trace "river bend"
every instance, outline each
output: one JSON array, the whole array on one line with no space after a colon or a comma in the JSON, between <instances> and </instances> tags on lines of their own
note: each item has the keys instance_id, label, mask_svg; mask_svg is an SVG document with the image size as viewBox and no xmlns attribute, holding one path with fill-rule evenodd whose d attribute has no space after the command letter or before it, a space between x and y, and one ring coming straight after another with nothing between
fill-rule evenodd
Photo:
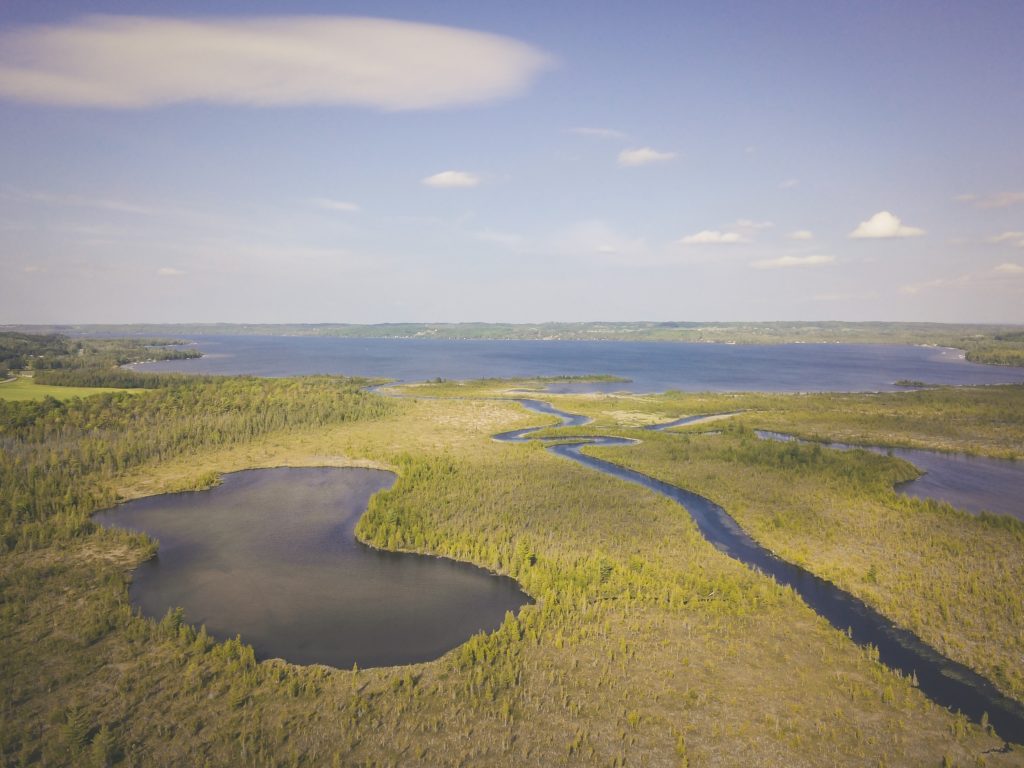
<instances>
[{"instance_id":1,"label":"river bend","mask_svg":"<svg viewBox=\"0 0 1024 768\"><path fill-rule=\"evenodd\" d=\"M909 631L899 627L858 598L808 571L779 557L752 539L723 508L705 497L641 473L583 453L585 446L621 446L637 444L638 440L604 436L573 437L574 443L559 442L547 446L547 450L600 472L637 484L661 494L678 503L687 511L707 540L722 552L792 588L812 609L860 645L876 646L881 663L908 676L916 675L919 689L934 702L978 721L987 713L990 723L1005 740L1024 744L1024 705L1004 695L988 680L970 668L948 658ZM586 417L562 412L545 402L519 398L520 405L535 412L560 417L563 426L582 426L590 421ZM529 442L531 433L548 427L535 427L500 433L493 438L503 442ZM670 425L679 425L687 420L678 420Z\"/></svg>"}]
</instances>

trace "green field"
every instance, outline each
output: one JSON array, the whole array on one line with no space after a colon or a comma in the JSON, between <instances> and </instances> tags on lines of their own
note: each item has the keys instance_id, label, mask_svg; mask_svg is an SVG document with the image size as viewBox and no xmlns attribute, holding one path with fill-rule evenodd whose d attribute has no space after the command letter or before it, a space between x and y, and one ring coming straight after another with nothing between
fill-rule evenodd
<instances>
[{"instance_id":1,"label":"green field","mask_svg":"<svg viewBox=\"0 0 1024 768\"><path fill-rule=\"evenodd\" d=\"M0 383L0 399L17 401L30 400L42 400L47 397L51 397L63 401L78 397L85 397L106 392L139 392L143 390L131 390L103 387L83 387L55 386L38 384L28 377L19 377L12 381L7 381Z\"/></svg>"}]
</instances>

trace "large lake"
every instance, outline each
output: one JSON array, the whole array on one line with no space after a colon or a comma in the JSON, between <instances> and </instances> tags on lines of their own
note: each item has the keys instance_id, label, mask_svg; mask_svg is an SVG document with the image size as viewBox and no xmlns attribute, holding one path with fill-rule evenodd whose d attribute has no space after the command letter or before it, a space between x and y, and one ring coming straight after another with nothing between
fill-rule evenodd
<instances>
[{"instance_id":1,"label":"large lake","mask_svg":"<svg viewBox=\"0 0 1024 768\"><path fill-rule=\"evenodd\" d=\"M933 347L821 344L752 345L639 342L535 341L493 341L414 339L357 339L333 337L221 336L194 336L203 358L149 363L137 366L139 370L277 376L324 373L418 381L438 377L453 379L608 374L629 378L631 383L569 384L552 386L551 391L614 391L655 392L673 389L688 391L880 391L896 389L895 382L904 378L935 384L987 384L1024 382L1024 369L966 363L960 351Z\"/></svg>"},{"instance_id":2,"label":"large lake","mask_svg":"<svg viewBox=\"0 0 1024 768\"><path fill-rule=\"evenodd\" d=\"M158 555L135 570L129 597L148 617L161 618L169 608L181 607L189 624L203 625L220 640L240 634L260 659L278 657L300 664L320 663L343 668L405 664L435 659L480 631L497 629L508 610L515 612L529 600L514 581L466 564L428 556L377 551L357 542L352 531L373 493L391 486L393 474L371 469L283 468L225 474L222 486L205 491L155 496L129 502L93 516L97 523L146 532L159 541Z\"/></svg>"}]
</instances>

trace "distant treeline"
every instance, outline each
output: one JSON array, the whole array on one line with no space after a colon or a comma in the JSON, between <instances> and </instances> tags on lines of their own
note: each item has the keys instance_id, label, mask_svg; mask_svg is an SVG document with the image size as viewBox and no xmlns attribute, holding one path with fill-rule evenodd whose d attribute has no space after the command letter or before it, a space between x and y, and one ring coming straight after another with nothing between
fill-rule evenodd
<instances>
[{"instance_id":1,"label":"distant treeline","mask_svg":"<svg viewBox=\"0 0 1024 768\"><path fill-rule=\"evenodd\" d=\"M973 342L962 347L966 350L966 359L972 362L1000 365L1015 366L1024 366L1024 334L1006 334L1006 338L996 337L997 341L990 341Z\"/></svg>"},{"instance_id":2,"label":"distant treeline","mask_svg":"<svg viewBox=\"0 0 1024 768\"><path fill-rule=\"evenodd\" d=\"M84 367L69 369L46 369L35 372L33 378L36 383L47 385L77 387L102 387L132 389L155 389L186 380L197 381L209 381L212 377L201 377L184 374L142 373L121 367L107 368Z\"/></svg>"},{"instance_id":3,"label":"distant treeline","mask_svg":"<svg viewBox=\"0 0 1024 768\"><path fill-rule=\"evenodd\" d=\"M174 348L189 343L178 339L154 338L120 339L74 338L55 333L43 334L16 332L0 332L0 374L21 370L43 371L48 370L73 370L111 368L143 360L189 359L202 356L197 350Z\"/></svg>"},{"instance_id":4,"label":"distant treeline","mask_svg":"<svg viewBox=\"0 0 1024 768\"><path fill-rule=\"evenodd\" d=\"M635 321L630 322L458 323L315 324L221 324L19 326L19 330L33 330L51 333L140 334L186 336L201 335L260 335L327 336L359 338L414 338L460 340L596 340L763 344L796 343L913 344L953 347L965 350L968 359L975 362L1010 365L1024 365L1024 328L1019 325L820 321L744 322Z\"/></svg>"},{"instance_id":5,"label":"distant treeline","mask_svg":"<svg viewBox=\"0 0 1024 768\"><path fill-rule=\"evenodd\" d=\"M90 530L89 514L116 501L108 483L117 473L151 460L165 459L206 449L241 443L274 431L320 426L380 417L397 407L393 401L365 392L365 380L322 377L292 379L153 377L145 383L161 386L146 395L106 393L62 403L50 397L40 401L0 401L0 551L33 548Z\"/></svg>"}]
</instances>

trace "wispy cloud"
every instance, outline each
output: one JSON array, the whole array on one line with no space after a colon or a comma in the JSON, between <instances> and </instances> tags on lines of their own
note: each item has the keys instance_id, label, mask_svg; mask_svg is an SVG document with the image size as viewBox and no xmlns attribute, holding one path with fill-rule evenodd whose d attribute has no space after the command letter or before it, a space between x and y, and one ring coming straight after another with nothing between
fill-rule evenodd
<instances>
[{"instance_id":1,"label":"wispy cloud","mask_svg":"<svg viewBox=\"0 0 1024 768\"><path fill-rule=\"evenodd\" d=\"M525 243L525 238L521 235L515 233L499 231L488 229L474 230L469 233L477 240L483 242L497 245L509 249L517 249L523 247Z\"/></svg>"},{"instance_id":2,"label":"wispy cloud","mask_svg":"<svg viewBox=\"0 0 1024 768\"><path fill-rule=\"evenodd\" d=\"M882 211L875 214L867 220L860 223L856 229L849 233L848 237L855 239L878 239L915 237L924 235L925 231L920 228L904 225L899 217L887 211Z\"/></svg>"},{"instance_id":3,"label":"wispy cloud","mask_svg":"<svg viewBox=\"0 0 1024 768\"><path fill-rule=\"evenodd\" d=\"M797 230L790 232L787 236L788 239L796 241L808 241L813 240L814 236L812 231L808 230Z\"/></svg>"},{"instance_id":4,"label":"wispy cloud","mask_svg":"<svg viewBox=\"0 0 1024 768\"><path fill-rule=\"evenodd\" d=\"M1015 205L1024 203L1024 192L1003 192L986 195L966 194L958 195L955 199L960 202L968 203L979 209L996 209L1009 207Z\"/></svg>"},{"instance_id":5,"label":"wispy cloud","mask_svg":"<svg viewBox=\"0 0 1024 768\"><path fill-rule=\"evenodd\" d=\"M649 147L624 149L618 156L618 164L623 167L633 167L656 163L666 162L676 158L676 153L668 151L659 151Z\"/></svg>"},{"instance_id":6,"label":"wispy cloud","mask_svg":"<svg viewBox=\"0 0 1024 768\"><path fill-rule=\"evenodd\" d=\"M2 196L11 199L57 206L83 207L109 211L113 212L143 215L154 215L178 212L120 199L100 197L54 193L43 191L32 191L13 189L4 189Z\"/></svg>"},{"instance_id":7,"label":"wispy cloud","mask_svg":"<svg viewBox=\"0 0 1024 768\"><path fill-rule=\"evenodd\" d=\"M60 24L14 28L0 34L0 98L53 105L119 108L141 108L186 102L202 102L256 106L349 105L398 110L437 108L499 99L521 93L552 60L536 48L511 38L450 27L392 20L337 16L293 16L197 19L95 15Z\"/></svg>"},{"instance_id":8,"label":"wispy cloud","mask_svg":"<svg viewBox=\"0 0 1024 768\"><path fill-rule=\"evenodd\" d=\"M1008 287L1017 291L1024 282L1020 280L1008 280L1008 278L1019 278L1024 276L1024 266L1014 263L1006 262L989 269L970 273L966 273L950 278L938 278L902 286L901 292L912 295L941 288L957 287L974 284L980 284L987 290L991 290L995 287Z\"/></svg>"},{"instance_id":9,"label":"wispy cloud","mask_svg":"<svg viewBox=\"0 0 1024 768\"><path fill-rule=\"evenodd\" d=\"M1008 243L1020 247L1024 247L1024 232L1016 231L1008 231L992 237L988 239L988 242L995 244Z\"/></svg>"},{"instance_id":10,"label":"wispy cloud","mask_svg":"<svg viewBox=\"0 0 1024 768\"><path fill-rule=\"evenodd\" d=\"M973 276L969 274L965 274L960 276L952 278L938 278L926 281L905 285L900 288L901 292L906 294L913 295L938 288L962 285L971 282Z\"/></svg>"},{"instance_id":11,"label":"wispy cloud","mask_svg":"<svg viewBox=\"0 0 1024 768\"><path fill-rule=\"evenodd\" d=\"M327 198L315 198L310 201L316 207L327 210L345 213L353 213L358 212L362 209L359 205L351 202L331 199Z\"/></svg>"},{"instance_id":12,"label":"wispy cloud","mask_svg":"<svg viewBox=\"0 0 1024 768\"><path fill-rule=\"evenodd\" d=\"M553 237L544 250L567 255L587 257L600 256L613 263L628 264L645 263L650 255L645 241L641 238L636 238L620 233L606 222L598 219L592 219L578 222Z\"/></svg>"},{"instance_id":13,"label":"wispy cloud","mask_svg":"<svg viewBox=\"0 0 1024 768\"><path fill-rule=\"evenodd\" d=\"M738 219L735 223L736 227L742 230L757 231L765 230L774 228L775 224L770 221L761 221L746 219Z\"/></svg>"},{"instance_id":14,"label":"wispy cloud","mask_svg":"<svg viewBox=\"0 0 1024 768\"><path fill-rule=\"evenodd\" d=\"M469 188L478 186L480 182L479 177L475 174L463 171L448 170L423 178L420 182L425 185L436 188Z\"/></svg>"},{"instance_id":15,"label":"wispy cloud","mask_svg":"<svg viewBox=\"0 0 1024 768\"><path fill-rule=\"evenodd\" d=\"M181 276L185 274L185 272L179 269L172 267L161 267L156 270L156 275L164 277L170 277Z\"/></svg>"},{"instance_id":16,"label":"wispy cloud","mask_svg":"<svg viewBox=\"0 0 1024 768\"><path fill-rule=\"evenodd\" d=\"M783 181L779 183L779 188L785 190L792 189L798 186L800 182L795 178L791 178Z\"/></svg>"},{"instance_id":17,"label":"wispy cloud","mask_svg":"<svg viewBox=\"0 0 1024 768\"><path fill-rule=\"evenodd\" d=\"M820 266L833 263L835 262L835 257L830 255L815 255L801 256L788 255L776 258L759 260L751 262L750 266L756 269L771 269Z\"/></svg>"},{"instance_id":18,"label":"wispy cloud","mask_svg":"<svg viewBox=\"0 0 1024 768\"><path fill-rule=\"evenodd\" d=\"M817 302L863 301L865 300L874 299L879 295L877 291L866 291L864 292L827 292L817 293L812 296L812 301Z\"/></svg>"},{"instance_id":19,"label":"wispy cloud","mask_svg":"<svg viewBox=\"0 0 1024 768\"><path fill-rule=\"evenodd\" d=\"M626 138L626 134L621 131L613 129L596 127L577 127L568 129L570 133L603 139L613 139L620 140Z\"/></svg>"},{"instance_id":20,"label":"wispy cloud","mask_svg":"<svg viewBox=\"0 0 1024 768\"><path fill-rule=\"evenodd\" d=\"M749 242L741 233L735 232L724 232L716 230L703 230L694 234L682 237L678 242L685 245L701 244L732 244Z\"/></svg>"},{"instance_id":21,"label":"wispy cloud","mask_svg":"<svg viewBox=\"0 0 1024 768\"><path fill-rule=\"evenodd\" d=\"M991 209L1006 208L1024 203L1024 192L1005 192L987 196L975 201L975 206L982 209Z\"/></svg>"}]
</instances>

